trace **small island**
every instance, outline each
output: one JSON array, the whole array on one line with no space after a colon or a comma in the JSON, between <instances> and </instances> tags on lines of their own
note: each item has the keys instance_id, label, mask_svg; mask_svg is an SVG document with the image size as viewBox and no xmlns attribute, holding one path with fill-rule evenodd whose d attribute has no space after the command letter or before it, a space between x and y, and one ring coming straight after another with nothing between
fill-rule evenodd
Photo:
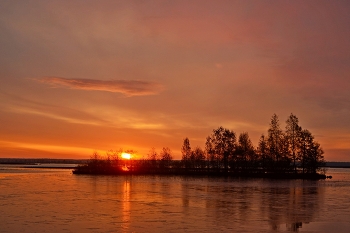
<instances>
[{"instance_id":1,"label":"small island","mask_svg":"<svg viewBox=\"0 0 350 233\"><path fill-rule=\"evenodd\" d=\"M158 154L153 147L146 158L140 159L133 159L133 151L109 151L106 156L102 156L95 152L88 162L75 168L73 174L110 175L121 175L125 174L142 175L171 175L194 176L214 176L237 177L271 178L276 179L323 179L327 178L324 167L325 163L323 150L310 131L299 126L298 118L295 115L291 114L286 121L286 126L284 132L280 127L278 116L274 114L271 119L267 135L262 134L257 147L255 148L252 143L247 132L241 133L236 139L236 133L228 129L221 127L213 130L211 135L207 136L204 150L199 147L192 149L188 138L184 139L182 149L182 160L173 160L170 148L164 147Z\"/></svg>"}]
</instances>

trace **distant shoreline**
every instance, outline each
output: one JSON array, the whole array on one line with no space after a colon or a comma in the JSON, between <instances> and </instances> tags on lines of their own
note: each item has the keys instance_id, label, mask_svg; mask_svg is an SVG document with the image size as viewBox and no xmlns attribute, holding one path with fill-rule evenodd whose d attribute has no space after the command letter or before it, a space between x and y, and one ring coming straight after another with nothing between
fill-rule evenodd
<instances>
[{"instance_id":1,"label":"distant shoreline","mask_svg":"<svg viewBox=\"0 0 350 233\"><path fill-rule=\"evenodd\" d=\"M32 168L49 169L74 169L79 165L75 164L44 164L28 165L22 165L24 164L18 166L21 168Z\"/></svg>"},{"instance_id":2,"label":"distant shoreline","mask_svg":"<svg viewBox=\"0 0 350 233\"><path fill-rule=\"evenodd\" d=\"M29 165L48 164L84 164L88 162L90 160L88 159L60 159L42 158L0 158L0 164L17 165Z\"/></svg>"},{"instance_id":3,"label":"distant shoreline","mask_svg":"<svg viewBox=\"0 0 350 233\"><path fill-rule=\"evenodd\" d=\"M350 168L350 162L326 162L326 165L323 167L334 168Z\"/></svg>"},{"instance_id":4,"label":"distant shoreline","mask_svg":"<svg viewBox=\"0 0 350 233\"><path fill-rule=\"evenodd\" d=\"M78 165L81 164L85 164L90 160L88 159L61 159L41 158L0 158L0 164L9 165L31 165L35 166L39 164L74 164ZM350 162L337 162L331 161L333 162L326 162L325 166L323 167L330 168L350 168ZM46 167L49 168L56 168L55 166L51 167L51 166ZM65 168L64 166L61 168Z\"/></svg>"},{"instance_id":5,"label":"distant shoreline","mask_svg":"<svg viewBox=\"0 0 350 233\"><path fill-rule=\"evenodd\" d=\"M28 165L49 164L77 164L77 165L81 164L85 164L90 160L88 159L60 159L40 158L39 159L33 158L0 158L0 164L15 165ZM333 162L326 162L325 166L323 167L330 168L350 168L350 162L337 162L331 161Z\"/></svg>"}]
</instances>

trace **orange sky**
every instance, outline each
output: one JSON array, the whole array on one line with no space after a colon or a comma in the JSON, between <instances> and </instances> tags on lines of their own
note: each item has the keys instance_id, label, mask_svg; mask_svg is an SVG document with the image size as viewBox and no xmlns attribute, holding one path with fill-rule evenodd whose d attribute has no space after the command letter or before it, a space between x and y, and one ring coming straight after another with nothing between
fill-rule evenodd
<instances>
[{"instance_id":1,"label":"orange sky","mask_svg":"<svg viewBox=\"0 0 350 233\"><path fill-rule=\"evenodd\" d=\"M274 112L279 116L283 129L286 118L292 113L298 117L302 127L310 130L325 151L326 161L350 161L350 6L349 1L194 1L85 1L0 1L0 157L88 158L95 150L103 153L108 150L121 148L137 150L140 155L146 155L150 148L154 147L159 151L166 146L171 149L175 158L181 158L180 150L184 138L189 137L192 146L204 147L205 139L213 129L222 126L239 133L247 131L256 147L260 134L266 133L271 116Z\"/></svg>"}]
</instances>

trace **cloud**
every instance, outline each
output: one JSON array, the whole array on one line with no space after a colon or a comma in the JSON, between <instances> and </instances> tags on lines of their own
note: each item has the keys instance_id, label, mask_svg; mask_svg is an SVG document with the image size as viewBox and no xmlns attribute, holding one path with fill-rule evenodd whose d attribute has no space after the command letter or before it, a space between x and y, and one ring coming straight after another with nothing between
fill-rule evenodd
<instances>
[{"instance_id":1,"label":"cloud","mask_svg":"<svg viewBox=\"0 0 350 233\"><path fill-rule=\"evenodd\" d=\"M0 106L1 110L7 112L11 112L21 114L26 114L37 115L76 124L101 125L109 124L110 122L105 120L100 117L90 113L85 110L81 110L74 107L55 105L57 104L49 104L42 102L40 102L12 94L9 94L3 91L0 95L0 99L6 99L6 101L1 101Z\"/></svg>"},{"instance_id":2,"label":"cloud","mask_svg":"<svg viewBox=\"0 0 350 233\"><path fill-rule=\"evenodd\" d=\"M35 80L49 84L55 87L61 86L66 87L73 89L77 89L95 91L105 91L110 92L121 93L127 96L131 96L152 95L159 93L162 89L162 85L158 83L145 81L133 80L105 80L83 79L77 79L58 77L44 77Z\"/></svg>"}]
</instances>

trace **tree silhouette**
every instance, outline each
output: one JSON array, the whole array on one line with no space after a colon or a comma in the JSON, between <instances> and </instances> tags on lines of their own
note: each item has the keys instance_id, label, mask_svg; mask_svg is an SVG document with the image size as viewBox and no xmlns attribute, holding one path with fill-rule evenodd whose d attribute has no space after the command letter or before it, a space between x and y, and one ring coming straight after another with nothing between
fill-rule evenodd
<instances>
[{"instance_id":1,"label":"tree silhouette","mask_svg":"<svg viewBox=\"0 0 350 233\"><path fill-rule=\"evenodd\" d=\"M214 129L212 134L211 135L207 137L206 146L207 153L212 156L214 155L217 159L218 165L218 170L220 167L220 163L222 160L224 167L224 172L227 173L228 171L228 165L229 157L233 156L236 144L236 136L234 132L228 129L222 128L224 127L219 127L218 129Z\"/></svg>"},{"instance_id":2,"label":"tree silhouette","mask_svg":"<svg viewBox=\"0 0 350 233\"><path fill-rule=\"evenodd\" d=\"M280 127L278 116L275 114L273 114L273 115L270 122L270 127L268 130L268 141L269 153L272 159L278 164L281 158L282 154L282 145L283 133Z\"/></svg>"},{"instance_id":3,"label":"tree silhouette","mask_svg":"<svg viewBox=\"0 0 350 233\"><path fill-rule=\"evenodd\" d=\"M314 141L314 138L310 131L309 131L305 129L301 131L300 138L300 147L299 154L301 162L301 165L303 173L305 172L312 173L316 173L317 170L319 166L324 165L323 151L319 143Z\"/></svg>"},{"instance_id":4,"label":"tree silhouette","mask_svg":"<svg viewBox=\"0 0 350 233\"><path fill-rule=\"evenodd\" d=\"M255 154L254 147L251 141L247 132L244 132L240 134L238 140L238 144L236 148L236 152L237 160L241 169L245 170L250 166L252 166L255 161Z\"/></svg>"},{"instance_id":5,"label":"tree silhouette","mask_svg":"<svg viewBox=\"0 0 350 233\"><path fill-rule=\"evenodd\" d=\"M161 162L163 168L169 168L171 164L171 162L173 158L171 154L171 150L167 147L163 147L162 151L160 152Z\"/></svg>"},{"instance_id":6,"label":"tree silhouette","mask_svg":"<svg viewBox=\"0 0 350 233\"><path fill-rule=\"evenodd\" d=\"M272 165L272 159L269 155L268 141L267 140L266 136L263 134L262 134L259 140L258 145L256 152L256 153L259 158L260 167L265 170L271 169Z\"/></svg>"},{"instance_id":7,"label":"tree silhouette","mask_svg":"<svg viewBox=\"0 0 350 233\"><path fill-rule=\"evenodd\" d=\"M191 157L192 167L197 169L200 168L204 168L205 166L205 153L200 147L196 147L191 153Z\"/></svg>"},{"instance_id":8,"label":"tree silhouette","mask_svg":"<svg viewBox=\"0 0 350 233\"><path fill-rule=\"evenodd\" d=\"M149 152L147 158L149 162L148 165L149 165L149 169L156 169L158 167L158 163L157 160L159 160L159 155L157 153L155 148L153 147L152 147Z\"/></svg>"},{"instance_id":9,"label":"tree silhouette","mask_svg":"<svg viewBox=\"0 0 350 233\"><path fill-rule=\"evenodd\" d=\"M299 125L299 121L297 117L291 113L286 122L286 130L285 132L288 143L288 152L293 162L293 168L296 173L297 150L299 147L301 128Z\"/></svg>"},{"instance_id":10,"label":"tree silhouette","mask_svg":"<svg viewBox=\"0 0 350 233\"><path fill-rule=\"evenodd\" d=\"M148 159L151 160L158 160L158 158L159 160L158 155L155 148L153 147L152 147L149 152L148 155Z\"/></svg>"},{"instance_id":11,"label":"tree silhouette","mask_svg":"<svg viewBox=\"0 0 350 233\"><path fill-rule=\"evenodd\" d=\"M186 137L183 142L183 145L181 150L182 154L182 161L186 169L190 167L190 161L191 153L192 153L189 139Z\"/></svg>"}]
</instances>

